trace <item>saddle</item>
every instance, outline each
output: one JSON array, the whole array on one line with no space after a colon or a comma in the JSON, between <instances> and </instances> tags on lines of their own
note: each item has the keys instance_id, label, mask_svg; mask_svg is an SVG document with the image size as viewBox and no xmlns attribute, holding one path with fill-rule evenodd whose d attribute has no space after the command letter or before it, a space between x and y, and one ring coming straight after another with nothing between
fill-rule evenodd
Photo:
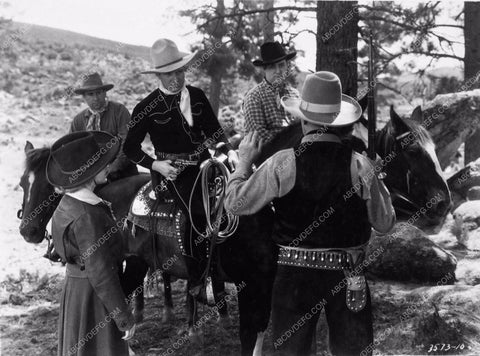
<instances>
[{"instance_id":1,"label":"saddle","mask_svg":"<svg viewBox=\"0 0 480 356\"><path fill-rule=\"evenodd\" d=\"M132 231L132 235L135 236L135 225L145 230L165 238L171 238L176 240L182 254L186 254L182 238L185 235L187 218L182 210L178 207L173 198L167 190L158 192L155 199L155 193L152 188L152 182L150 181L139 190L131 204L127 220L133 224Z\"/></svg>"}]
</instances>

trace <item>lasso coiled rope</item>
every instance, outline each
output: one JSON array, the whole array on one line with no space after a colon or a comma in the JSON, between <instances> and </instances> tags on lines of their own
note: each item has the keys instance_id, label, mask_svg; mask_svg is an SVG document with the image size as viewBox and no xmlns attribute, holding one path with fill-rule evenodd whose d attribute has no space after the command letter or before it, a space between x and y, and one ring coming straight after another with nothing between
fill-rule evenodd
<instances>
[{"instance_id":1,"label":"lasso coiled rope","mask_svg":"<svg viewBox=\"0 0 480 356\"><path fill-rule=\"evenodd\" d=\"M229 175L229 171L223 162L215 158L211 158L203 163L193 185L189 201L188 209L192 226L196 233L203 238L209 238L214 237L214 241L210 241L217 244L222 243L236 231L239 221L238 217L229 212L224 213L225 190ZM192 218L191 207L193 195L199 180L200 179L204 210L206 215L206 229L205 234L201 233L194 224ZM215 178L215 184L212 204L211 205L208 183L210 172L215 172L215 168L220 171L220 175ZM220 230L221 225L226 218L226 225L224 229Z\"/></svg>"}]
</instances>

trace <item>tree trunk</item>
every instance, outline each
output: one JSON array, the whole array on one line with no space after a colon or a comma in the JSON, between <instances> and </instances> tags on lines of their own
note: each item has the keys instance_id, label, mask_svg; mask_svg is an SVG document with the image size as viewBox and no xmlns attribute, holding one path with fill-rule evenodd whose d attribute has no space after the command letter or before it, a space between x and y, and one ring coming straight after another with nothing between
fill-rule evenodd
<instances>
[{"instance_id":1,"label":"tree trunk","mask_svg":"<svg viewBox=\"0 0 480 356\"><path fill-rule=\"evenodd\" d=\"M359 17L357 3L352 1L319 1L317 4L317 38L316 71L331 71L337 74L340 78L342 84L343 92L348 95L356 97L357 91L357 60L358 52L357 47L359 27L358 26Z\"/></svg>"},{"instance_id":2,"label":"tree trunk","mask_svg":"<svg viewBox=\"0 0 480 356\"><path fill-rule=\"evenodd\" d=\"M218 116L219 107L220 103L220 97L222 86L222 73L216 72L211 77L209 96L211 105L214 113Z\"/></svg>"},{"instance_id":3,"label":"tree trunk","mask_svg":"<svg viewBox=\"0 0 480 356\"><path fill-rule=\"evenodd\" d=\"M465 74L464 72L465 82L469 81L473 82L472 78L477 78L480 73L480 20L480 2L465 2L464 7L464 14L465 18L464 23L465 49ZM480 156L480 130L477 130L473 135L466 140L465 145L465 164L475 160ZM478 80L477 80L470 89L480 88L480 84Z\"/></svg>"},{"instance_id":4,"label":"tree trunk","mask_svg":"<svg viewBox=\"0 0 480 356\"><path fill-rule=\"evenodd\" d=\"M423 125L430 133L436 145L436 150L442 169L448 166L462 143L473 134L480 125L480 88L476 90L449 94L438 95L431 101L426 104L423 109Z\"/></svg>"},{"instance_id":5,"label":"tree trunk","mask_svg":"<svg viewBox=\"0 0 480 356\"><path fill-rule=\"evenodd\" d=\"M275 14L272 10L272 12L267 12L263 14L262 19L263 38L264 42L270 42L274 41ZM264 8L266 9L275 7L274 6L274 0L264 0Z\"/></svg>"},{"instance_id":6,"label":"tree trunk","mask_svg":"<svg viewBox=\"0 0 480 356\"><path fill-rule=\"evenodd\" d=\"M222 85L223 67L217 67L210 71L211 82L210 83L209 98L214 114L218 116L219 107L220 103L220 97ZM215 30L212 34L213 42L214 44L222 42L222 38L225 33L224 24L224 20L221 16L225 14L225 9L224 0L217 0L216 12L220 18L216 24ZM217 56L220 54L216 53L212 56Z\"/></svg>"}]
</instances>

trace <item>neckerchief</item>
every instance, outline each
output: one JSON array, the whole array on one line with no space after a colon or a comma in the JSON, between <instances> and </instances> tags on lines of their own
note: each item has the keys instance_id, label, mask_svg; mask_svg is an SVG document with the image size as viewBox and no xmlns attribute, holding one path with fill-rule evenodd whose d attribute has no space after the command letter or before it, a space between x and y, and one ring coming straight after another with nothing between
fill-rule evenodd
<instances>
[{"instance_id":1,"label":"neckerchief","mask_svg":"<svg viewBox=\"0 0 480 356\"><path fill-rule=\"evenodd\" d=\"M168 95L174 95L180 93L180 110L190 127L194 126L193 125L193 120L191 111L190 96L188 89L187 89L185 83L183 86L179 91L173 92L166 89L161 81L159 81L159 87L160 91Z\"/></svg>"},{"instance_id":2,"label":"neckerchief","mask_svg":"<svg viewBox=\"0 0 480 356\"><path fill-rule=\"evenodd\" d=\"M89 107L88 110L90 114L86 127L86 131L92 131L94 130L99 131L101 130L100 125L101 114L106 111L108 104L108 100L106 100L106 102L103 108L97 111L93 110Z\"/></svg>"}]
</instances>

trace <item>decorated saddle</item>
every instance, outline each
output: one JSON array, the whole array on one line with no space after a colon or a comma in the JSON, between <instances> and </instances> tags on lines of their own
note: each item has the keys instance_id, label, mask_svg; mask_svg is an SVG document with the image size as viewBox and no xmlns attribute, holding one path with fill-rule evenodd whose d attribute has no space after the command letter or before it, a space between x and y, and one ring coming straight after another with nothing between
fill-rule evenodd
<instances>
[{"instance_id":1,"label":"decorated saddle","mask_svg":"<svg viewBox=\"0 0 480 356\"><path fill-rule=\"evenodd\" d=\"M145 230L167 238L176 239L182 253L185 253L182 237L184 236L186 229L186 224L187 218L184 212L180 209L167 189L161 190L157 190L157 194L152 188L152 182L148 181L137 193L131 205L127 220L133 224L132 233L135 237L135 226L139 227Z\"/></svg>"}]
</instances>

